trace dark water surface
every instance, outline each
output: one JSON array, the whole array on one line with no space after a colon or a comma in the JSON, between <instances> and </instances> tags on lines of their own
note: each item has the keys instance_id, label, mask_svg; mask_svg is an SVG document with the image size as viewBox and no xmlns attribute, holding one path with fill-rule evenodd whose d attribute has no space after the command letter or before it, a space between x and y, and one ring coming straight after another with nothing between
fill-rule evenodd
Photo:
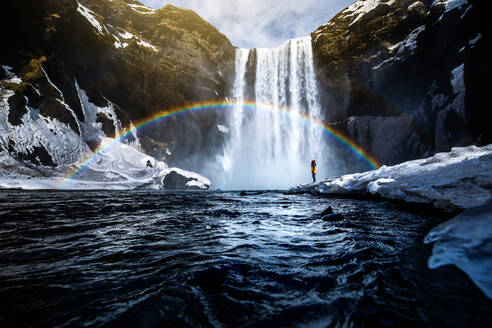
<instances>
[{"instance_id":1,"label":"dark water surface","mask_svg":"<svg viewBox=\"0 0 492 328\"><path fill-rule=\"evenodd\" d=\"M440 221L430 215L410 213L391 203L360 200L324 199L306 195L284 195L278 192L242 195L238 192L203 192L181 193L156 192L44 192L0 191L0 326L70 327L75 326L175 327L186 326L430 326L489 326L492 322L492 305L464 274L453 267L430 270L425 266L431 247L421 243L426 232ZM326 222L312 216L329 206L346 218L337 222Z\"/></svg>"}]
</instances>

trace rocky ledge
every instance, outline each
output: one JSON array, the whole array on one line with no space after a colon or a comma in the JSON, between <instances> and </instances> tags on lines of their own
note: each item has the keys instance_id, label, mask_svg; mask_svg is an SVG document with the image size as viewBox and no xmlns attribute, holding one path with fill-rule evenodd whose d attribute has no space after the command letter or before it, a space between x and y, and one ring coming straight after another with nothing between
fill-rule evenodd
<instances>
[{"instance_id":1,"label":"rocky ledge","mask_svg":"<svg viewBox=\"0 0 492 328\"><path fill-rule=\"evenodd\" d=\"M453 148L449 153L438 153L429 158L405 162L394 166L384 166L377 170L335 177L312 184L299 185L290 191L297 192L306 192L336 195L373 195L392 200L402 200L406 202L429 205L446 212L455 212L483 205L492 199L492 144L484 147L469 146Z\"/></svg>"}]
</instances>

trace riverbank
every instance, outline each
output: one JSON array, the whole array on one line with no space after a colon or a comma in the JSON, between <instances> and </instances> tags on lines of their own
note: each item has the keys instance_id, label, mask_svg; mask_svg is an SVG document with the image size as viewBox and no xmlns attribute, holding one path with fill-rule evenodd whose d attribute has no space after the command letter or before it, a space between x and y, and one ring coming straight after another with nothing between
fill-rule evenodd
<instances>
[{"instance_id":1,"label":"riverbank","mask_svg":"<svg viewBox=\"0 0 492 328\"><path fill-rule=\"evenodd\" d=\"M449 153L439 153L429 158L405 162L391 167L383 166L378 170L335 177L312 184L299 185L289 191L293 193L306 193L350 197L386 199L405 202L411 206L432 208L444 212L442 216L461 213L454 218L432 229L425 238L425 243L434 243L433 253L428 262L429 269L451 264L455 265L467 274L471 279L488 297L492 299L492 281L490 274L492 263L492 145L482 147L473 146L454 148Z\"/></svg>"},{"instance_id":2,"label":"riverbank","mask_svg":"<svg viewBox=\"0 0 492 328\"><path fill-rule=\"evenodd\" d=\"M414 204L427 205L451 213L483 205L492 200L492 144L484 147L471 146L467 147L453 148L449 153L439 153L429 158L406 162L393 166L384 166L377 170L335 177L311 184L302 184L290 190L290 192L303 192L317 194L348 196L374 196L392 200L399 200Z\"/></svg>"}]
</instances>

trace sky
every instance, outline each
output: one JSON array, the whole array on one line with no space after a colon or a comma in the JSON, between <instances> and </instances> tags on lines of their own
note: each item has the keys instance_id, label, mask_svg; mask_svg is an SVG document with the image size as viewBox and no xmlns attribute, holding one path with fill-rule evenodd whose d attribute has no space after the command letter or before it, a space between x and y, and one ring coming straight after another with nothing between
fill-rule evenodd
<instances>
[{"instance_id":1,"label":"sky","mask_svg":"<svg viewBox=\"0 0 492 328\"><path fill-rule=\"evenodd\" d=\"M216 27L229 38L234 46L245 48L272 48L280 45L289 39L296 37L307 36L318 27L326 23L336 14L354 2L354 0L138 0L142 3L157 10L168 3L180 7L193 10Z\"/></svg>"}]
</instances>

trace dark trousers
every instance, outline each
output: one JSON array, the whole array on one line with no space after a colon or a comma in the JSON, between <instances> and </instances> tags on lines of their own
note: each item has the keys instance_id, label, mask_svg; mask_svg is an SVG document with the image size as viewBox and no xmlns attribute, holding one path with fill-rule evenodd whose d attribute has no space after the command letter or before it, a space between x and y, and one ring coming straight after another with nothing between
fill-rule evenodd
<instances>
[{"instance_id":1,"label":"dark trousers","mask_svg":"<svg viewBox=\"0 0 492 328\"><path fill-rule=\"evenodd\" d=\"M313 182L317 182L316 181L315 175L317 174L313 173L312 174Z\"/></svg>"}]
</instances>

